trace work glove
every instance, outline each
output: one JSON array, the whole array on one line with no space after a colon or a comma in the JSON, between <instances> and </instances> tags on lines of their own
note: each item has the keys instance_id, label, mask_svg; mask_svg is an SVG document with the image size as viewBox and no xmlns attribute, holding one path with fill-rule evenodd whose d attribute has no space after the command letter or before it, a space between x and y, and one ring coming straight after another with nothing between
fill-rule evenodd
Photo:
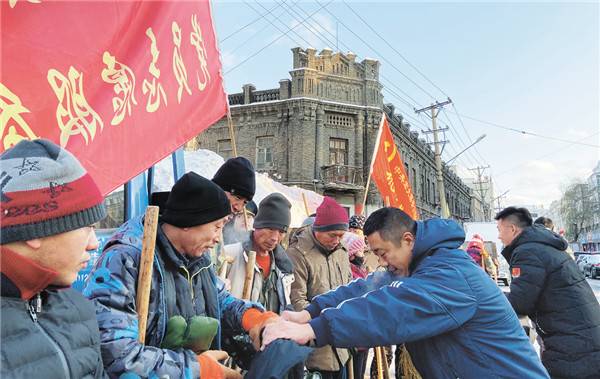
<instances>
[{"instance_id":1,"label":"work glove","mask_svg":"<svg viewBox=\"0 0 600 379\"><path fill-rule=\"evenodd\" d=\"M242 379L242 375L236 371L219 363L219 361L224 361L229 357L227 352L218 350L209 350L197 356L200 367L200 379Z\"/></svg>"},{"instance_id":2,"label":"work glove","mask_svg":"<svg viewBox=\"0 0 600 379\"><path fill-rule=\"evenodd\" d=\"M172 349L183 348L191 350L198 354L203 352L209 349L218 330L219 322L215 318L200 316L194 316L187 321L181 316L172 316L167 323L167 332L160 348Z\"/></svg>"},{"instance_id":3,"label":"work glove","mask_svg":"<svg viewBox=\"0 0 600 379\"><path fill-rule=\"evenodd\" d=\"M280 317L276 314L272 312L265 312L262 319L254 326L248 332L251 338L254 348L258 351L260 350L262 343L262 333L264 329L268 324L276 322Z\"/></svg>"}]
</instances>

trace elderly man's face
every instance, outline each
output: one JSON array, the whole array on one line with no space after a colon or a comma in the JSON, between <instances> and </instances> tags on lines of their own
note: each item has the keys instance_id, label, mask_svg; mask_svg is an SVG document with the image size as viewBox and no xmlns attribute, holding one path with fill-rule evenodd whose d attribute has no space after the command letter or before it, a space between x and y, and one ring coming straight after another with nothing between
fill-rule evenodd
<instances>
[{"instance_id":1,"label":"elderly man's face","mask_svg":"<svg viewBox=\"0 0 600 379\"><path fill-rule=\"evenodd\" d=\"M342 238L345 232L344 230L336 230L332 231L322 232L315 231L314 233L315 237L320 244L329 250L332 251L339 245Z\"/></svg>"},{"instance_id":2,"label":"elderly man's face","mask_svg":"<svg viewBox=\"0 0 600 379\"><path fill-rule=\"evenodd\" d=\"M229 215L222 218L206 224L198 225L193 227L181 228L177 236L180 241L171 241L176 245L180 246L183 251L182 252L191 257L199 257L208 249L212 248L220 241L221 233L225 223L229 220Z\"/></svg>"},{"instance_id":3,"label":"elderly man's face","mask_svg":"<svg viewBox=\"0 0 600 379\"><path fill-rule=\"evenodd\" d=\"M226 195L230 201L232 213L236 214L240 213L248 202L249 201L245 198L241 196L233 194L228 191L225 191Z\"/></svg>"},{"instance_id":4,"label":"elderly man's face","mask_svg":"<svg viewBox=\"0 0 600 379\"><path fill-rule=\"evenodd\" d=\"M252 235L253 235L253 243L255 248L260 251L265 252L274 250L276 246L280 243L286 233L278 229L266 228L255 229Z\"/></svg>"}]
</instances>

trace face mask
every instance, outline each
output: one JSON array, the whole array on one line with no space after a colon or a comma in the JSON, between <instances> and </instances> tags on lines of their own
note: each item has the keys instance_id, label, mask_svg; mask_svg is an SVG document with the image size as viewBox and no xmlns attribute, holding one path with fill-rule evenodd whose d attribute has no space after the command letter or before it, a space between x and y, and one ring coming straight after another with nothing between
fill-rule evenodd
<instances>
[{"instance_id":1,"label":"face mask","mask_svg":"<svg viewBox=\"0 0 600 379\"><path fill-rule=\"evenodd\" d=\"M355 256L353 260L350 262L358 266L362 266L364 263L364 257L361 257Z\"/></svg>"}]
</instances>

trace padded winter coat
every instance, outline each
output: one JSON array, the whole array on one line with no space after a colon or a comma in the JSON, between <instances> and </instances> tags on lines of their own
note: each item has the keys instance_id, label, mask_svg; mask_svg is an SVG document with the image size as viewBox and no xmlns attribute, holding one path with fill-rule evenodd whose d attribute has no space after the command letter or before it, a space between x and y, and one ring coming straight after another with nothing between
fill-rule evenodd
<instances>
[{"instance_id":1,"label":"padded winter coat","mask_svg":"<svg viewBox=\"0 0 600 379\"><path fill-rule=\"evenodd\" d=\"M211 348L219 350L221 332L228 336L243 333L241 322L243 313L250 307L263 308L256 304L248 303L235 298L224 289L224 283L216 277L208 252L195 259L187 259L176 251L163 233L159 224L155 252L145 346L138 342L138 316L136 312L136 293L143 232L143 217L138 217L127 222L119 228L105 247L88 279L83 295L94 301L101 336L104 364L110 377L116 377L128 373L145 377L198 378L200 374L200 367L195 353L188 349L173 350L159 348L166 334L167 322L171 316L180 315L186 319L195 315L212 317L220 321L220 328Z\"/></svg>"},{"instance_id":2,"label":"padded winter coat","mask_svg":"<svg viewBox=\"0 0 600 379\"><path fill-rule=\"evenodd\" d=\"M366 279L357 279L347 285L313 299L307 310L313 318L310 323L315 333L317 346L328 344L340 347L368 347L394 345L405 343L415 366L423 378L444 379L522 378L535 379L549 377L525 334L514 311L495 283L472 260L460 247L465 237L464 230L452 220L432 219L417 223L416 239L408 277L395 276L389 271L370 274Z\"/></svg>"},{"instance_id":3,"label":"padded winter coat","mask_svg":"<svg viewBox=\"0 0 600 379\"><path fill-rule=\"evenodd\" d=\"M6 276L2 273L2 295L0 299L1 312L1 349L0 378L14 378L81 379L104 378L105 374L100 351L100 338L93 305L79 293L72 289L45 289L29 300L22 300L17 289Z\"/></svg>"},{"instance_id":4,"label":"padded winter coat","mask_svg":"<svg viewBox=\"0 0 600 379\"><path fill-rule=\"evenodd\" d=\"M334 251L328 252L314 237L311 227L306 227L297 234L290 242L287 253L294 265L294 275L295 279L291 287L291 301L295 310L300 311L310 304L311 300L315 297L350 282L352 276L347 250L340 244ZM343 365L350 358L347 349L337 349L337 357L330 345L315 350L306 362L306 368L329 371L340 371L339 359Z\"/></svg>"},{"instance_id":5,"label":"padded winter coat","mask_svg":"<svg viewBox=\"0 0 600 379\"><path fill-rule=\"evenodd\" d=\"M501 252L510 264L512 279L508 298L516 313L529 316L536 325L536 329L543 341L542 361L553 378L570 378L585 379L600 378L600 307L591 288L573 260L565 252L567 244L563 238L541 226L533 226L524 229L514 241Z\"/></svg>"}]
</instances>

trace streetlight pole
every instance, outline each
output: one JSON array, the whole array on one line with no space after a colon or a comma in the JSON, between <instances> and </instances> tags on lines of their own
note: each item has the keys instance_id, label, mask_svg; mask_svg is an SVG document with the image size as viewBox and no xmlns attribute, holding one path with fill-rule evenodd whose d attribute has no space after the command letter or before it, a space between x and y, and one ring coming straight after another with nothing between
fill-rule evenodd
<instances>
[{"instance_id":1,"label":"streetlight pole","mask_svg":"<svg viewBox=\"0 0 600 379\"><path fill-rule=\"evenodd\" d=\"M446 161L447 166L448 165L459 156L467 150L473 146L478 143L486 137L486 134L483 134L475 141L460 152L450 159Z\"/></svg>"}]
</instances>

